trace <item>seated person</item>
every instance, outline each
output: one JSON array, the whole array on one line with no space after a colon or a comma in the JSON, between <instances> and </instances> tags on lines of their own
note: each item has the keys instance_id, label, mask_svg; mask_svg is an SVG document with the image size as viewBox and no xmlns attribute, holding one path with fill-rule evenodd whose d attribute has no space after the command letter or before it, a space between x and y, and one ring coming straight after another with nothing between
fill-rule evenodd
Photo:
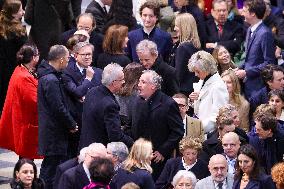
<instances>
[{"instance_id":1,"label":"seated person","mask_svg":"<svg viewBox=\"0 0 284 189\"><path fill-rule=\"evenodd\" d=\"M191 171L181 170L179 171L178 171L176 175L175 175L173 179L172 184L174 187L174 189L180 189L184 187L184 186L188 189L194 189L197 182L197 180L195 176Z\"/></svg>"}]
</instances>

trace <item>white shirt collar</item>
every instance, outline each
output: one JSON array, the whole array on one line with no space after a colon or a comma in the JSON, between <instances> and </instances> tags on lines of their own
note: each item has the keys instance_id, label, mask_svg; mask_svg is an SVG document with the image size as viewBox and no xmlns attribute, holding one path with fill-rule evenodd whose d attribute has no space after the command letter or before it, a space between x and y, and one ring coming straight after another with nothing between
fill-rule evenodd
<instances>
[{"instance_id":1,"label":"white shirt collar","mask_svg":"<svg viewBox=\"0 0 284 189\"><path fill-rule=\"evenodd\" d=\"M223 182L222 189L227 189L227 187L226 178ZM214 182L213 180L215 189L219 189L218 186L219 183L215 181Z\"/></svg>"},{"instance_id":2,"label":"white shirt collar","mask_svg":"<svg viewBox=\"0 0 284 189\"><path fill-rule=\"evenodd\" d=\"M185 169L185 170L189 171L197 162L197 160L195 161L196 162L191 165L187 165L185 162L183 156L182 158L182 162L183 166Z\"/></svg>"},{"instance_id":3,"label":"white shirt collar","mask_svg":"<svg viewBox=\"0 0 284 189\"><path fill-rule=\"evenodd\" d=\"M225 155L228 165L228 173L234 174L235 172L235 168L236 158L232 159L231 159L226 155Z\"/></svg>"},{"instance_id":4,"label":"white shirt collar","mask_svg":"<svg viewBox=\"0 0 284 189\"><path fill-rule=\"evenodd\" d=\"M251 27L251 33L253 33L262 22L262 20L260 20L260 21Z\"/></svg>"},{"instance_id":5,"label":"white shirt collar","mask_svg":"<svg viewBox=\"0 0 284 189\"><path fill-rule=\"evenodd\" d=\"M77 66L81 73L83 73L83 70L86 68L81 67L76 61L76 66Z\"/></svg>"},{"instance_id":6,"label":"white shirt collar","mask_svg":"<svg viewBox=\"0 0 284 189\"><path fill-rule=\"evenodd\" d=\"M104 5L101 0L95 0L102 8L105 7L106 7L107 12L109 12L109 8L111 8L107 5Z\"/></svg>"},{"instance_id":7,"label":"white shirt collar","mask_svg":"<svg viewBox=\"0 0 284 189\"><path fill-rule=\"evenodd\" d=\"M86 163L81 164L83 165L83 168L90 182L91 182L90 174L89 170L85 164Z\"/></svg>"}]
</instances>

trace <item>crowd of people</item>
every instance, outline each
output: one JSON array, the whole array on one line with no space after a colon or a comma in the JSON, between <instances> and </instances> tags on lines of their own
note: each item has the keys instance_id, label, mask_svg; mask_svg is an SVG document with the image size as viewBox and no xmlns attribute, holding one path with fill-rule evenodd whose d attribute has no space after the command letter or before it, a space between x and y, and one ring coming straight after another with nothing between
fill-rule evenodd
<instances>
[{"instance_id":1,"label":"crowd of people","mask_svg":"<svg viewBox=\"0 0 284 189\"><path fill-rule=\"evenodd\" d=\"M80 13L81 1L19 0L5 0L1 5L0 28L0 147L11 150L19 155L19 160L15 166L10 188L37 189L103 189L182 189L280 189L284 188L284 56L284 12L280 1L274 3L267 0L215 0L211 1L181 0L168 1L164 0L92 0L84 13ZM40 170L39 179L34 159L43 159ZM31 27L29 34L22 22L23 18Z\"/></svg>"}]
</instances>

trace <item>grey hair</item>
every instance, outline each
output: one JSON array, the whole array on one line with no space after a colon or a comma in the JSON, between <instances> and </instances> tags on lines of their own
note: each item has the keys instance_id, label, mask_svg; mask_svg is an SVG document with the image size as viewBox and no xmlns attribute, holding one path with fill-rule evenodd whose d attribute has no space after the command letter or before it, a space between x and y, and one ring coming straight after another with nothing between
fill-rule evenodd
<instances>
[{"instance_id":1,"label":"grey hair","mask_svg":"<svg viewBox=\"0 0 284 189\"><path fill-rule=\"evenodd\" d=\"M84 161L85 160L85 156L88 149L88 147L85 147L80 150L80 154L78 156L78 162L80 163Z\"/></svg>"},{"instance_id":2,"label":"grey hair","mask_svg":"<svg viewBox=\"0 0 284 189\"><path fill-rule=\"evenodd\" d=\"M108 64L104 69L102 75L102 79L101 81L104 86L108 86L120 76L120 73L123 73L123 69L119 64L115 63L110 63L112 64Z\"/></svg>"},{"instance_id":3,"label":"grey hair","mask_svg":"<svg viewBox=\"0 0 284 189\"><path fill-rule=\"evenodd\" d=\"M66 54L70 53L69 52L67 48L63 45L55 45L51 47L48 54L48 61L54 61L58 60L63 57L67 55Z\"/></svg>"},{"instance_id":4,"label":"grey hair","mask_svg":"<svg viewBox=\"0 0 284 189\"><path fill-rule=\"evenodd\" d=\"M139 53L147 51L151 52L149 53L153 55L158 55L158 52L156 43L152 41L146 39L141 41L137 44L136 48L136 52Z\"/></svg>"},{"instance_id":5,"label":"grey hair","mask_svg":"<svg viewBox=\"0 0 284 189\"><path fill-rule=\"evenodd\" d=\"M78 51L82 48L86 46L90 46L92 50L93 53L94 49L94 46L88 42L84 41L86 42L80 42L75 45L73 49L74 52L77 53L78 53Z\"/></svg>"},{"instance_id":6,"label":"grey hair","mask_svg":"<svg viewBox=\"0 0 284 189\"><path fill-rule=\"evenodd\" d=\"M180 170L180 172L179 170L173 178L172 185L175 187L178 183L181 178L189 178L191 180L193 187L194 188L197 182L197 178L196 178L195 174L190 171L182 170Z\"/></svg>"},{"instance_id":7,"label":"grey hair","mask_svg":"<svg viewBox=\"0 0 284 189\"><path fill-rule=\"evenodd\" d=\"M128 156L129 152L127 146L122 142L112 142L107 144L107 150L111 151L111 152L113 155L118 157L118 160L120 163L124 161Z\"/></svg>"},{"instance_id":8,"label":"grey hair","mask_svg":"<svg viewBox=\"0 0 284 189\"><path fill-rule=\"evenodd\" d=\"M97 154L96 153L101 151L102 149L106 150L106 147L101 143L94 143L90 144L87 148L86 153L91 154L95 154L93 153Z\"/></svg>"},{"instance_id":9,"label":"grey hair","mask_svg":"<svg viewBox=\"0 0 284 189\"><path fill-rule=\"evenodd\" d=\"M161 76L154 71L152 70L145 70L141 73L144 74L150 74L151 77L150 78L148 82L150 82L150 83L155 85L156 87L156 89L161 89L161 85L163 80Z\"/></svg>"},{"instance_id":10,"label":"grey hair","mask_svg":"<svg viewBox=\"0 0 284 189\"><path fill-rule=\"evenodd\" d=\"M194 68L198 68L202 71L206 72L212 75L216 73L217 71L217 63L213 56L209 53L205 51L202 50L197 52L192 55L188 62L188 68L190 72L194 72Z\"/></svg>"}]
</instances>

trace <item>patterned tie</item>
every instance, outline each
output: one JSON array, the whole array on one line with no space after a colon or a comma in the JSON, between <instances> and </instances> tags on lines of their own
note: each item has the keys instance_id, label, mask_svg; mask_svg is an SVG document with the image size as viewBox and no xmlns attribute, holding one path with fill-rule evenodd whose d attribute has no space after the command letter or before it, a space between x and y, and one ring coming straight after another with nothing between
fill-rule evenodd
<instances>
[{"instance_id":1,"label":"patterned tie","mask_svg":"<svg viewBox=\"0 0 284 189\"><path fill-rule=\"evenodd\" d=\"M84 68L82 72L83 77L86 77L86 68Z\"/></svg>"},{"instance_id":2,"label":"patterned tie","mask_svg":"<svg viewBox=\"0 0 284 189\"><path fill-rule=\"evenodd\" d=\"M223 31L223 25L221 24L219 24L217 25L218 33L219 38L221 38Z\"/></svg>"}]
</instances>

